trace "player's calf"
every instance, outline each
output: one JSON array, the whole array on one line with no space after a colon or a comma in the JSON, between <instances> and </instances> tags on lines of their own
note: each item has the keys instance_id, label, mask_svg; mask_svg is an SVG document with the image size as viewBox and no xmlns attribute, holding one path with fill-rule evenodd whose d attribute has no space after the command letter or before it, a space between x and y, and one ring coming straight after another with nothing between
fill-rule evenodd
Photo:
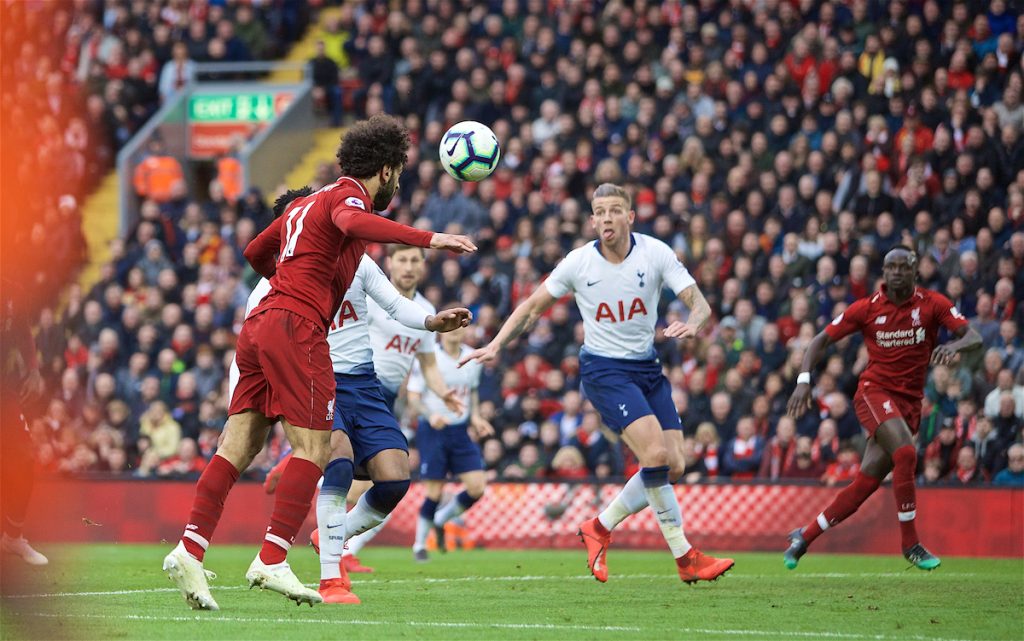
<instances>
[{"instance_id":1,"label":"player's calf","mask_svg":"<svg viewBox=\"0 0 1024 641\"><path fill-rule=\"evenodd\" d=\"M346 496L353 479L354 469L352 460L348 458L339 458L330 462L324 471L321 489L316 501L316 512L320 551L321 581L340 578L341 561L346 533Z\"/></svg>"},{"instance_id":2,"label":"player's calf","mask_svg":"<svg viewBox=\"0 0 1024 641\"><path fill-rule=\"evenodd\" d=\"M357 503L348 513L347 534L349 539L360 535L380 525L397 506L406 495L410 486L409 478L403 480L375 481L374 485L362 495Z\"/></svg>"}]
</instances>

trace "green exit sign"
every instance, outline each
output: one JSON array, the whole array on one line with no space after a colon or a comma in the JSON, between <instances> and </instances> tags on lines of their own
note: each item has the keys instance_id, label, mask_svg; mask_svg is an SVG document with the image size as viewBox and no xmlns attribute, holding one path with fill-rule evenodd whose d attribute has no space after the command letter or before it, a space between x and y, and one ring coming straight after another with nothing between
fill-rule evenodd
<instances>
[{"instance_id":1,"label":"green exit sign","mask_svg":"<svg viewBox=\"0 0 1024 641\"><path fill-rule=\"evenodd\" d=\"M248 94L200 94L191 96L189 100L188 111L189 120L196 122L265 122L273 119L275 115L275 95L271 93L252 93Z\"/></svg>"}]
</instances>

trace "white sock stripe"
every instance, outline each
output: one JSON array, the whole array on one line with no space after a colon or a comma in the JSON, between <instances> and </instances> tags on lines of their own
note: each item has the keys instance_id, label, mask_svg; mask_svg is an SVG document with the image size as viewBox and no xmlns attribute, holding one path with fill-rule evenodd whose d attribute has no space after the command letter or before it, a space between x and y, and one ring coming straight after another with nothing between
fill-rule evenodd
<instances>
[{"instance_id":1,"label":"white sock stripe","mask_svg":"<svg viewBox=\"0 0 1024 641\"><path fill-rule=\"evenodd\" d=\"M204 550L208 549L209 541L197 533L193 531L189 530L185 530L181 538L186 538L196 543L201 546Z\"/></svg>"},{"instance_id":2,"label":"white sock stripe","mask_svg":"<svg viewBox=\"0 0 1024 641\"><path fill-rule=\"evenodd\" d=\"M819 526L823 531L827 530L830 526L828 520L825 516L824 513L820 513L816 518L816 520Z\"/></svg>"},{"instance_id":3,"label":"white sock stripe","mask_svg":"<svg viewBox=\"0 0 1024 641\"><path fill-rule=\"evenodd\" d=\"M902 522L907 522L916 519L916 510L911 511L903 512L898 512L898 520Z\"/></svg>"},{"instance_id":4,"label":"white sock stripe","mask_svg":"<svg viewBox=\"0 0 1024 641\"><path fill-rule=\"evenodd\" d=\"M292 543L290 543L281 537L271 533L267 532L265 536L265 540L270 542L282 548L286 551L290 549Z\"/></svg>"}]
</instances>

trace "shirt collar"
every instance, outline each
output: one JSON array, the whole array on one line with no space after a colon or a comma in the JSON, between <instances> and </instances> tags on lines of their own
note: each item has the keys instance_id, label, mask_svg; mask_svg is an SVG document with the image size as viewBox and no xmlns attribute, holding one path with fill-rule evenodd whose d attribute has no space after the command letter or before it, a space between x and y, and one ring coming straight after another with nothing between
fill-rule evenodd
<instances>
[{"instance_id":1,"label":"shirt collar","mask_svg":"<svg viewBox=\"0 0 1024 641\"><path fill-rule=\"evenodd\" d=\"M883 284L879 288L879 293L882 301L886 303L894 304L889 298L887 294L887 285ZM919 298L919 288L915 286L911 294L906 301L904 301L903 305L910 303L916 298Z\"/></svg>"},{"instance_id":2,"label":"shirt collar","mask_svg":"<svg viewBox=\"0 0 1024 641\"><path fill-rule=\"evenodd\" d=\"M630 231L630 242L631 240L630 248L623 260L623 261L630 256L633 250L636 245L636 239L634 234ZM601 254L600 239L594 240L593 246L603 259L604 257L602 252Z\"/></svg>"}]
</instances>

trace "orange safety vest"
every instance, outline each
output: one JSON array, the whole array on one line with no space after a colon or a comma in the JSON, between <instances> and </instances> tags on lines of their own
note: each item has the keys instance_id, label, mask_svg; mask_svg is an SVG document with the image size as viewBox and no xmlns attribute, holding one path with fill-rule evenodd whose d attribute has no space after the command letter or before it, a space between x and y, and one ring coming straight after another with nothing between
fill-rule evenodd
<instances>
[{"instance_id":1,"label":"orange safety vest","mask_svg":"<svg viewBox=\"0 0 1024 641\"><path fill-rule=\"evenodd\" d=\"M244 184L243 168L241 162L236 158L232 156L223 156L217 162L217 178L223 189L223 193L226 200L231 204L235 204L242 193L244 189Z\"/></svg>"},{"instance_id":2,"label":"orange safety vest","mask_svg":"<svg viewBox=\"0 0 1024 641\"><path fill-rule=\"evenodd\" d=\"M143 197L148 198L160 203L166 202L171 199L173 187L184 179L183 171L180 163L172 156L150 156L144 160L136 167L133 178L133 184L138 194Z\"/></svg>"}]
</instances>

